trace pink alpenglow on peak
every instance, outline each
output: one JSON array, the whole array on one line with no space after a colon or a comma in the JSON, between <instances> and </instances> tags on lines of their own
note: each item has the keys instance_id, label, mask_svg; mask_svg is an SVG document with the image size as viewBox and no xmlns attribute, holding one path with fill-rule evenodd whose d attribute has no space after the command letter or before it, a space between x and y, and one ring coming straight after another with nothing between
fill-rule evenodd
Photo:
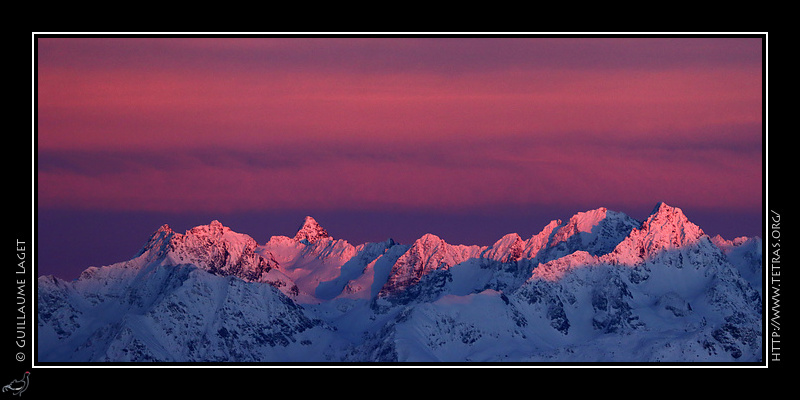
<instances>
[{"instance_id":1,"label":"pink alpenglow on peak","mask_svg":"<svg viewBox=\"0 0 800 400\"><path fill-rule=\"evenodd\" d=\"M705 234L700 227L689 221L680 208L669 206L661 201L656 207L649 217L643 224L640 233L648 237L650 246L647 250L657 250L662 247L669 248L673 248L696 242L701 237Z\"/></svg>"},{"instance_id":2,"label":"pink alpenglow on peak","mask_svg":"<svg viewBox=\"0 0 800 400\"><path fill-rule=\"evenodd\" d=\"M297 289L297 293L313 301L319 286L323 283L335 280L342 274L341 267L359 253L357 248L343 239L334 239L312 216L306 216L301 226L293 238L285 236L272 236L267 243L260 247L256 251L273 256L280 266L282 273L289 277Z\"/></svg>"},{"instance_id":3,"label":"pink alpenglow on peak","mask_svg":"<svg viewBox=\"0 0 800 400\"><path fill-rule=\"evenodd\" d=\"M496 260L505 263L517 261L522 258L526 243L517 233L511 233L506 235L493 244L483 255L483 257Z\"/></svg>"},{"instance_id":4,"label":"pink alpenglow on peak","mask_svg":"<svg viewBox=\"0 0 800 400\"><path fill-rule=\"evenodd\" d=\"M580 212L571 217L565 226L562 227L554 234L551 245L564 241L569 237L580 232L591 233L593 228L598 225L601 221L607 217L608 211L605 207L602 207L597 209L584 212Z\"/></svg>"},{"instance_id":5,"label":"pink alpenglow on peak","mask_svg":"<svg viewBox=\"0 0 800 400\"><path fill-rule=\"evenodd\" d=\"M688 220L680 208L669 206L661 201L654 209L647 219L637 227L630 229L629 233L608 253L594 255L587 251L582 250L559 256L550 260L544 259L533 272L531 279L559 280L570 271L582 267L597 265L621 265L634 266L646 262L652 262L655 257L663 256L668 251L679 251L688 246L700 245L705 234L698 226ZM568 238L581 232L588 232L601 221L607 218L615 218L621 221L620 226L629 229L633 220L623 214L601 209L576 214L554 234L550 246L566 241L560 237Z\"/></svg>"},{"instance_id":6,"label":"pink alpenglow on peak","mask_svg":"<svg viewBox=\"0 0 800 400\"><path fill-rule=\"evenodd\" d=\"M640 228L634 229L626 239L621 242L609 256L617 262L625 264L634 264L659 252L666 250L674 249L698 242L705 234L701 228L689 221L680 208L670 206L662 202L656 206L651 214L642 224Z\"/></svg>"},{"instance_id":7,"label":"pink alpenglow on peak","mask_svg":"<svg viewBox=\"0 0 800 400\"><path fill-rule=\"evenodd\" d=\"M525 258L534 258L541 250L546 248L548 244L548 239L553 233L563 222L559 219L550 221L538 234L536 234L526 241L522 256Z\"/></svg>"},{"instance_id":8,"label":"pink alpenglow on peak","mask_svg":"<svg viewBox=\"0 0 800 400\"><path fill-rule=\"evenodd\" d=\"M436 235L428 233L419 238L392 266L388 280L381 290L379 296L383 297L399 293L408 287L417 284L423 276L435 270L446 270L453 266L472 258L477 258L487 248L474 245L451 245Z\"/></svg>"},{"instance_id":9,"label":"pink alpenglow on peak","mask_svg":"<svg viewBox=\"0 0 800 400\"><path fill-rule=\"evenodd\" d=\"M331 237L330 236L327 231L311 216L306 216L302 225L294 237L296 241L306 240L310 243L313 243L320 239Z\"/></svg>"},{"instance_id":10,"label":"pink alpenglow on peak","mask_svg":"<svg viewBox=\"0 0 800 400\"><path fill-rule=\"evenodd\" d=\"M262 247L248 236L235 232L216 221L177 234L165 224L156 231L136 258L113 265L87 268L78 280L70 282L49 275L38 278L38 356L42 362L309 362L314 363L495 362L637 362L763 362L763 300L761 239L711 239L685 217L680 209L660 203L644 222L604 209L579 213L565 221L554 220L527 241L517 233L508 233L490 246L453 245L429 232L407 245L390 240L352 246L346 240L330 238L313 218L307 217L297 237L274 236ZM724 255L717 242L729 248Z\"/></svg>"},{"instance_id":11,"label":"pink alpenglow on peak","mask_svg":"<svg viewBox=\"0 0 800 400\"><path fill-rule=\"evenodd\" d=\"M598 257L592 255L585 251L577 251L566 256L544 263L540 263L534 270L530 280L540 279L551 282L555 282L559 280L572 270L578 268L594 265L598 263Z\"/></svg>"},{"instance_id":12,"label":"pink alpenglow on peak","mask_svg":"<svg viewBox=\"0 0 800 400\"><path fill-rule=\"evenodd\" d=\"M166 224L159 228L151 237L148 242L140 251L137 257L142 257L148 262L156 262L166 265L173 265L192 264L212 273L225 276L230 275L236 276L247 281L265 282L268 278L270 271L279 266L270 253L256 253L258 246L256 241L248 235L235 232L214 219L210 224L193 227L182 234L175 232Z\"/></svg>"}]
</instances>

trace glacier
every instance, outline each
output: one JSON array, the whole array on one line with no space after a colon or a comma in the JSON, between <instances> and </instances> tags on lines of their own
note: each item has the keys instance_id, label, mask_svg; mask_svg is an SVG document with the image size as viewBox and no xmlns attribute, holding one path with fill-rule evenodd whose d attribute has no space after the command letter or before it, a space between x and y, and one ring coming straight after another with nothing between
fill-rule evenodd
<instances>
[{"instance_id":1,"label":"glacier","mask_svg":"<svg viewBox=\"0 0 800 400\"><path fill-rule=\"evenodd\" d=\"M36 289L37 327L37 362L44 363L350 363L759 363L763 361L762 241L759 237L727 239L708 236L679 209L660 202L643 222L604 207L577 213L567 220L554 220L528 239L511 232L489 246L451 244L430 232L409 244L387 241L354 245L331 236L314 218L307 216L294 236L272 236L264 245L215 221L179 234L166 225L158 228L133 259L106 266L87 268L76 280L68 281L52 276L39 276Z\"/></svg>"}]
</instances>

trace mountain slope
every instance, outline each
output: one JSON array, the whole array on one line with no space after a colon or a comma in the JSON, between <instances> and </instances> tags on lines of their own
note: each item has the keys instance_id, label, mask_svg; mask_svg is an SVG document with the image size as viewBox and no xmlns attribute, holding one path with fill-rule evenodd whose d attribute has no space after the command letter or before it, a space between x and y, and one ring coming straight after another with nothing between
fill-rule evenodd
<instances>
[{"instance_id":1,"label":"mountain slope","mask_svg":"<svg viewBox=\"0 0 800 400\"><path fill-rule=\"evenodd\" d=\"M147 262L155 262L165 265L174 265L191 264L216 275L235 276L247 281L262 282L269 282L270 272L279 266L273 255L267 252L256 252L257 242L249 236L235 232L215 220L209 224L195 227L182 234L175 232L165 224L156 231L136 256Z\"/></svg>"},{"instance_id":2,"label":"mountain slope","mask_svg":"<svg viewBox=\"0 0 800 400\"><path fill-rule=\"evenodd\" d=\"M240 362L273 359L301 361L316 360L338 340L322 322L314 318L274 286L260 282L248 282L232 276L215 275L192 264L169 265L161 262L148 262L145 256L131 261L97 269L73 282L65 282L52 277L40 277L38 281L38 349L40 361L152 361L175 362L216 361Z\"/></svg>"},{"instance_id":3,"label":"mountain slope","mask_svg":"<svg viewBox=\"0 0 800 400\"><path fill-rule=\"evenodd\" d=\"M391 297L402 293L419 283L423 277L437 271L444 271L469 259L478 257L483 249L478 246L450 245L436 235L426 234L415 242L397 261L392 267L389 278L378 294L382 297Z\"/></svg>"},{"instance_id":4,"label":"mountain slope","mask_svg":"<svg viewBox=\"0 0 800 400\"><path fill-rule=\"evenodd\" d=\"M178 234L165 225L157 230L133 259L101 268L91 267L72 283L46 276L38 278L37 292L39 361L77 361L344 362L490 362L705 361L728 362L760 362L762 345L761 242L760 238L711 239L679 209L660 202L643 222L604 208L577 213L566 221L555 220L527 240L512 232L489 246L453 245L430 233L407 245L388 241L355 245L333 237L315 220L307 216L294 236L273 236L263 246L215 221Z\"/></svg>"},{"instance_id":5,"label":"mountain slope","mask_svg":"<svg viewBox=\"0 0 800 400\"><path fill-rule=\"evenodd\" d=\"M332 238L325 229L312 217L306 217L303 224L293 238L282 236L274 236L265 244L257 248L255 252L264 256L273 257L280 267L281 272L288 276L303 296L305 302L316 302L317 290L321 283L336 279L341 273L342 266L358 254L360 250L346 241ZM322 297L331 297L331 294L323 290Z\"/></svg>"},{"instance_id":6,"label":"mountain slope","mask_svg":"<svg viewBox=\"0 0 800 400\"><path fill-rule=\"evenodd\" d=\"M726 259L721 250L676 208L660 204L644 223L633 230L609 252L600 255L581 250L536 265L527 280L517 288L504 291L487 289L459 295L431 286L428 293L440 294L418 304L403 302L400 311L380 310L392 317L364 343L363 354L383 361L454 362L476 361L581 362L621 361L678 362L714 361L721 362L745 361L756 362L761 359L762 340L761 325L761 297ZM455 282L461 264L447 268ZM517 242L511 235L501 245ZM567 241L551 239L550 244Z\"/></svg>"}]
</instances>

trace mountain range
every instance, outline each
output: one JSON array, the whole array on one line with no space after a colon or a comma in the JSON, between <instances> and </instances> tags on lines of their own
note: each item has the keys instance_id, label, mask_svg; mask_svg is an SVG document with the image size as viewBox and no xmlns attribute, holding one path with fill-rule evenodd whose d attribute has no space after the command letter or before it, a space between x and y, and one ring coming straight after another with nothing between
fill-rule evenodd
<instances>
[{"instance_id":1,"label":"mountain range","mask_svg":"<svg viewBox=\"0 0 800 400\"><path fill-rule=\"evenodd\" d=\"M458 363L481 362L519 363L670 362L761 362L763 358L762 240L758 237L729 239L708 236L678 208L660 202L643 222L605 207L578 213L567 220L554 220L528 239L511 232L489 246L451 244L429 232L408 245L391 240L355 245L333 237L313 218L307 216L294 236L273 236L263 244L216 221L179 233L165 225L156 230L132 259L106 266L86 268L76 280L68 281L52 276L40 276L37 283L37 360L44 363L122 362L301 363Z\"/></svg>"}]
</instances>

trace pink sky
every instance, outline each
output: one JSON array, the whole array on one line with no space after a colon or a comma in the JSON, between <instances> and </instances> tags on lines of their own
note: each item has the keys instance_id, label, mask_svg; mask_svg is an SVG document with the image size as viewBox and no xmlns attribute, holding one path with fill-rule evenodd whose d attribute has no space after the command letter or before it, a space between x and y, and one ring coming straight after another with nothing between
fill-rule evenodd
<instances>
[{"instance_id":1,"label":"pink sky","mask_svg":"<svg viewBox=\"0 0 800 400\"><path fill-rule=\"evenodd\" d=\"M660 200L683 208L760 209L762 196L762 43L760 38L382 38L251 38L245 39L39 38L37 44L37 87L38 207L171 212L175 211L322 210L464 210L487 207L587 204L653 205Z\"/></svg>"}]
</instances>

